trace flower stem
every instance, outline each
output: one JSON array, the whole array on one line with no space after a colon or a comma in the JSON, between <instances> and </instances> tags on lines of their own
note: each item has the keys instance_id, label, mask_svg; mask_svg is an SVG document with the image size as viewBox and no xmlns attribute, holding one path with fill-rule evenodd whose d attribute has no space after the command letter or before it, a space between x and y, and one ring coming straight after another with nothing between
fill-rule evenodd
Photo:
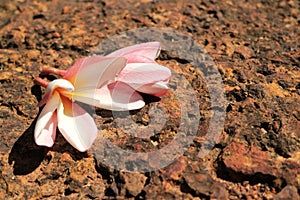
<instances>
[{"instance_id":1,"label":"flower stem","mask_svg":"<svg viewBox=\"0 0 300 200\"><path fill-rule=\"evenodd\" d=\"M41 74L44 75L53 74L57 75L64 76L66 72L66 70L62 70L51 67L46 67L48 68L42 68L41 70Z\"/></svg>"},{"instance_id":2,"label":"flower stem","mask_svg":"<svg viewBox=\"0 0 300 200\"><path fill-rule=\"evenodd\" d=\"M37 84L45 88L48 86L49 82L39 77L36 77L34 80L36 84Z\"/></svg>"}]
</instances>

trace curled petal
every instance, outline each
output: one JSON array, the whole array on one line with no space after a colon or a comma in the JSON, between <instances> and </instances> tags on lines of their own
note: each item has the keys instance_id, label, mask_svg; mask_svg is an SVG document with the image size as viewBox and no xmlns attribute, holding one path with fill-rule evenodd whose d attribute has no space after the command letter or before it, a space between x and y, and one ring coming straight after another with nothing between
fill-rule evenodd
<instances>
[{"instance_id":1,"label":"curled petal","mask_svg":"<svg viewBox=\"0 0 300 200\"><path fill-rule=\"evenodd\" d=\"M72 93L72 98L77 101L98 107L106 109L120 111L129 110L133 110L142 108L145 104L141 95L137 92L131 87L124 83L120 82L114 82L104 86L98 89L85 90L81 91L77 91Z\"/></svg>"},{"instance_id":2,"label":"curled petal","mask_svg":"<svg viewBox=\"0 0 300 200\"><path fill-rule=\"evenodd\" d=\"M158 56L160 52L160 43L158 42L149 42L147 43L143 43L127 47L117 50L107 55L107 56L112 57L120 57L118 56L125 57L127 60L128 58L128 63L135 63L133 62L139 63L143 63L154 62L154 61Z\"/></svg>"},{"instance_id":3,"label":"curled petal","mask_svg":"<svg viewBox=\"0 0 300 200\"><path fill-rule=\"evenodd\" d=\"M140 85L132 84L131 83L131 87L135 88L135 90L136 90L143 93L153 95L159 97L160 97L166 94L169 89L168 85L168 81L159 81L161 82L157 82L153 84Z\"/></svg>"},{"instance_id":4,"label":"curled petal","mask_svg":"<svg viewBox=\"0 0 300 200\"><path fill-rule=\"evenodd\" d=\"M124 56L127 60L128 58L128 60L127 64L132 63L157 63L154 60L144 56L135 55L133 54L129 54L131 55Z\"/></svg>"},{"instance_id":5,"label":"curled petal","mask_svg":"<svg viewBox=\"0 0 300 200\"><path fill-rule=\"evenodd\" d=\"M171 71L167 68L163 66L157 64L147 63L131 63L126 66L119 75L117 79L117 80L125 83L129 85L136 90L145 93L152 94L157 96L161 96L160 93L165 93L168 89L167 84L169 80L171 75Z\"/></svg>"},{"instance_id":6,"label":"curled petal","mask_svg":"<svg viewBox=\"0 0 300 200\"><path fill-rule=\"evenodd\" d=\"M45 94L43 98L39 103L38 106L42 106L49 101L52 97L53 93L56 89L60 88L60 90L66 92L70 92L74 90L74 86L68 81L63 79L57 79L52 81L48 84L48 85L46 89Z\"/></svg>"},{"instance_id":7,"label":"curled petal","mask_svg":"<svg viewBox=\"0 0 300 200\"><path fill-rule=\"evenodd\" d=\"M82 152L83 152L89 149L97 136L98 132L96 125L93 118L83 109L75 103L73 103L68 99L64 97L61 97L62 102L59 106L57 111L58 123L58 127L60 131L64 137L73 147Z\"/></svg>"},{"instance_id":8,"label":"curled petal","mask_svg":"<svg viewBox=\"0 0 300 200\"><path fill-rule=\"evenodd\" d=\"M47 103L40 114L37 120L34 132L34 137L36 144L43 146L45 146L52 147L54 143L56 132L57 123L56 110L58 107L60 103L60 99L59 94L55 92L52 97Z\"/></svg>"},{"instance_id":9,"label":"curled petal","mask_svg":"<svg viewBox=\"0 0 300 200\"><path fill-rule=\"evenodd\" d=\"M86 57L76 62L67 72L63 78L68 80L75 86L76 90L84 88L88 88L92 89L94 88L98 88L110 81L114 81L119 72L125 67L127 61L125 58L121 57L116 58L99 56L95 55L95 56Z\"/></svg>"}]
</instances>

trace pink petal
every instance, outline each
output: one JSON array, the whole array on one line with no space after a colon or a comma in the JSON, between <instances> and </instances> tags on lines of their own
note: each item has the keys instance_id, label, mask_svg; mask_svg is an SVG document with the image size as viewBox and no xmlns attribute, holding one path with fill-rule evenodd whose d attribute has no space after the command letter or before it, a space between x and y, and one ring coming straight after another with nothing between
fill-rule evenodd
<instances>
[{"instance_id":1,"label":"pink petal","mask_svg":"<svg viewBox=\"0 0 300 200\"><path fill-rule=\"evenodd\" d=\"M130 55L132 54L124 56L128 61L127 60L127 64L132 63L157 63L154 60L144 56L134 55Z\"/></svg>"},{"instance_id":2,"label":"pink petal","mask_svg":"<svg viewBox=\"0 0 300 200\"><path fill-rule=\"evenodd\" d=\"M93 118L83 109L75 103L73 103L68 99L62 96L61 98L62 102L58 108L57 112L58 118L58 127L60 131L64 137L73 147L82 152L83 152L89 149L97 136L98 132L96 125Z\"/></svg>"},{"instance_id":3,"label":"pink petal","mask_svg":"<svg viewBox=\"0 0 300 200\"><path fill-rule=\"evenodd\" d=\"M121 82L115 82L104 86L99 89L89 90L78 91L74 92L72 98L77 101L81 102L98 107L111 110L119 110L117 111L126 110L131 110L138 109L142 108L145 104L141 95L132 88L126 84Z\"/></svg>"},{"instance_id":4,"label":"pink petal","mask_svg":"<svg viewBox=\"0 0 300 200\"><path fill-rule=\"evenodd\" d=\"M56 110L60 102L59 94L56 91L52 96L52 97L47 103L40 114L37 120L34 132L34 136L36 144L39 145L51 147L54 143L56 133L57 121L56 114Z\"/></svg>"},{"instance_id":5,"label":"pink petal","mask_svg":"<svg viewBox=\"0 0 300 200\"><path fill-rule=\"evenodd\" d=\"M167 68L163 66L157 64L147 63L133 63L126 65L126 66L119 75L117 79L117 80L125 83L129 85L136 90L144 93L153 94L157 94L157 96L160 96L160 93L164 93L168 90L167 85L171 75L171 71Z\"/></svg>"},{"instance_id":6,"label":"pink petal","mask_svg":"<svg viewBox=\"0 0 300 200\"><path fill-rule=\"evenodd\" d=\"M109 57L117 57L121 56L126 58L128 59L128 63L135 63L133 62L140 63L144 63L153 62L158 56L160 52L160 43L158 42L150 42L146 43L143 43L127 47L117 50L107 55Z\"/></svg>"},{"instance_id":7,"label":"pink petal","mask_svg":"<svg viewBox=\"0 0 300 200\"><path fill-rule=\"evenodd\" d=\"M81 69L81 68L89 66L106 59L104 56L96 55L95 56L85 57L79 59L68 69L63 77L64 79L71 80L72 78L72 77L76 76Z\"/></svg>"},{"instance_id":8,"label":"pink petal","mask_svg":"<svg viewBox=\"0 0 300 200\"><path fill-rule=\"evenodd\" d=\"M121 72L117 78L118 81L127 82L125 83L145 84L149 84L156 83L156 82L169 80L171 75L171 71L167 68L163 66L157 64L147 63L130 63L132 64L127 64L126 66Z\"/></svg>"},{"instance_id":9,"label":"pink petal","mask_svg":"<svg viewBox=\"0 0 300 200\"><path fill-rule=\"evenodd\" d=\"M159 97L163 96L164 95L168 92L169 88L167 85L168 83L168 81L163 81L152 84L140 85L131 84L131 87L136 88L137 91L148 94L153 95Z\"/></svg>"},{"instance_id":10,"label":"pink petal","mask_svg":"<svg viewBox=\"0 0 300 200\"><path fill-rule=\"evenodd\" d=\"M114 81L119 72L124 68L127 62L126 58L121 57L115 58L109 57L111 58L100 56L91 56L79 60L68 70L66 74L63 78L69 80L73 84L76 89L85 88L98 88L110 81Z\"/></svg>"},{"instance_id":11,"label":"pink petal","mask_svg":"<svg viewBox=\"0 0 300 200\"><path fill-rule=\"evenodd\" d=\"M52 95L55 89L60 88L64 89L66 91L73 91L74 89L73 85L68 81L63 79L57 79L52 81L51 81L48 85L46 89L45 94L43 98L39 103L38 106L42 106L49 101L52 97Z\"/></svg>"}]
</instances>

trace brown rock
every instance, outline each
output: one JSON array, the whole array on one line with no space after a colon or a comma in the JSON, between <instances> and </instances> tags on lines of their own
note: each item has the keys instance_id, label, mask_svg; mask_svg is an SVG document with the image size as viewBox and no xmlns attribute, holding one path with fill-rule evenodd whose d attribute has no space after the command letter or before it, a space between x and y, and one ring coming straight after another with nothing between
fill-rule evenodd
<instances>
[{"instance_id":1,"label":"brown rock","mask_svg":"<svg viewBox=\"0 0 300 200\"><path fill-rule=\"evenodd\" d=\"M13 75L12 72L1 72L0 77L0 81L9 81L9 80L12 76Z\"/></svg>"},{"instance_id":2,"label":"brown rock","mask_svg":"<svg viewBox=\"0 0 300 200\"><path fill-rule=\"evenodd\" d=\"M186 159L185 157L181 157L178 159L169 166L162 170L162 174L165 178L169 178L176 181L180 180L183 172L186 170L187 164Z\"/></svg>"},{"instance_id":3,"label":"brown rock","mask_svg":"<svg viewBox=\"0 0 300 200\"><path fill-rule=\"evenodd\" d=\"M299 195L296 187L288 185L289 186L284 187L274 198L274 200L293 200L300 199L300 196Z\"/></svg>"},{"instance_id":4,"label":"brown rock","mask_svg":"<svg viewBox=\"0 0 300 200\"><path fill-rule=\"evenodd\" d=\"M140 194L143 189L146 182L147 178L144 174L134 173L121 173L121 178L124 182L124 187L128 193L129 194L133 196L138 196L136 195Z\"/></svg>"},{"instance_id":5,"label":"brown rock","mask_svg":"<svg viewBox=\"0 0 300 200\"><path fill-rule=\"evenodd\" d=\"M252 49L246 46L245 46L240 45L236 47L235 46L234 51L240 54L246 59L248 59L254 56L254 53Z\"/></svg>"},{"instance_id":6,"label":"brown rock","mask_svg":"<svg viewBox=\"0 0 300 200\"><path fill-rule=\"evenodd\" d=\"M228 195L227 191L226 190L222 184L216 183L213 180L210 175L203 173L188 173L184 175L184 178L189 188L194 191L196 195L203 195L216 199L227 199Z\"/></svg>"},{"instance_id":7,"label":"brown rock","mask_svg":"<svg viewBox=\"0 0 300 200\"><path fill-rule=\"evenodd\" d=\"M27 54L28 58L30 58L32 60L37 60L40 55L40 51L38 50L29 50Z\"/></svg>"},{"instance_id":8,"label":"brown rock","mask_svg":"<svg viewBox=\"0 0 300 200\"><path fill-rule=\"evenodd\" d=\"M51 196L56 195L63 192L64 188L63 185L60 185L59 181L51 181L53 182L48 182L44 184L39 187L40 188L40 192L42 196L43 197L47 197Z\"/></svg>"}]
</instances>

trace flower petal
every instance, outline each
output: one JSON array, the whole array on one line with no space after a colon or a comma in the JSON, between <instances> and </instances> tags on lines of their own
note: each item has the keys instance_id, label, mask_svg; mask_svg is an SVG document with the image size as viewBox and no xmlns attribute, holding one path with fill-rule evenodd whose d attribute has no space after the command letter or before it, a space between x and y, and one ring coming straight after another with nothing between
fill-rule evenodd
<instances>
[{"instance_id":1,"label":"flower petal","mask_svg":"<svg viewBox=\"0 0 300 200\"><path fill-rule=\"evenodd\" d=\"M168 90L167 85L171 75L171 71L167 68L163 66L157 64L147 63L133 63L126 65L126 66L119 75L116 81L120 81L126 83L136 90L144 93L153 94L158 94L155 96L160 96L159 93L164 93Z\"/></svg>"},{"instance_id":2,"label":"flower petal","mask_svg":"<svg viewBox=\"0 0 300 200\"><path fill-rule=\"evenodd\" d=\"M56 133L57 121L56 114L56 110L58 107L60 103L60 99L59 94L55 92L52 97L47 103L40 114L37 120L34 132L34 136L36 144L38 145L52 147L54 143Z\"/></svg>"},{"instance_id":3,"label":"flower petal","mask_svg":"<svg viewBox=\"0 0 300 200\"><path fill-rule=\"evenodd\" d=\"M53 146L56 136L57 120L57 116L55 111L52 116L49 120L45 127L39 132L41 133L37 135L39 136L36 136L35 141L37 145L51 147Z\"/></svg>"},{"instance_id":4,"label":"flower petal","mask_svg":"<svg viewBox=\"0 0 300 200\"><path fill-rule=\"evenodd\" d=\"M96 56L84 57L79 59L68 69L63 77L64 79L71 80L72 78L73 77L77 75L80 70L84 67L100 62L106 59L104 56L99 56L94 55Z\"/></svg>"},{"instance_id":5,"label":"flower petal","mask_svg":"<svg viewBox=\"0 0 300 200\"><path fill-rule=\"evenodd\" d=\"M150 42L146 43L143 43L127 47L117 50L107 55L109 57L120 57L118 56L124 57L128 59L128 63L133 63L135 62L140 63L144 63L153 62L158 56L160 52L160 43L158 42Z\"/></svg>"},{"instance_id":6,"label":"flower petal","mask_svg":"<svg viewBox=\"0 0 300 200\"><path fill-rule=\"evenodd\" d=\"M43 98L39 103L38 106L42 106L49 101L50 98L51 100L53 93L53 91L58 88L62 88L63 90L69 92L74 90L74 89L73 85L68 81L63 79L57 79L52 81L51 81L48 85L46 89L45 94Z\"/></svg>"},{"instance_id":7,"label":"flower petal","mask_svg":"<svg viewBox=\"0 0 300 200\"><path fill-rule=\"evenodd\" d=\"M153 84L140 85L132 84L131 83L131 87L135 88L138 91L147 94L153 95L159 97L160 97L166 94L166 93L169 89L168 85L168 81L159 81L161 82L157 82Z\"/></svg>"},{"instance_id":8,"label":"flower petal","mask_svg":"<svg viewBox=\"0 0 300 200\"><path fill-rule=\"evenodd\" d=\"M58 120L58 127L61 133L64 137L73 147L82 152L83 152L89 149L96 138L98 133L98 131L94 120L85 110L75 103L73 103L68 99L64 97L61 97L62 102L58 108L57 112Z\"/></svg>"},{"instance_id":9,"label":"flower petal","mask_svg":"<svg viewBox=\"0 0 300 200\"><path fill-rule=\"evenodd\" d=\"M163 66L157 64L147 63L130 63L132 64L127 64L126 66L121 72L117 78L118 81L120 81L128 83L143 84L147 84L156 83L156 82L169 80L171 75L171 71L167 68Z\"/></svg>"},{"instance_id":10,"label":"flower petal","mask_svg":"<svg viewBox=\"0 0 300 200\"><path fill-rule=\"evenodd\" d=\"M141 95L137 92L131 87L124 83L120 82L115 82L104 86L99 89L89 90L77 91L72 93L72 98L77 101L98 107L106 109L120 111L129 110L133 110L142 108L145 104Z\"/></svg>"},{"instance_id":11,"label":"flower petal","mask_svg":"<svg viewBox=\"0 0 300 200\"><path fill-rule=\"evenodd\" d=\"M100 87L106 83L110 81L114 81L119 72L124 68L127 62L126 58L121 57L115 58L109 57L111 58L100 56L95 55L81 59L74 64L67 72L63 78L69 80L73 84L76 89L89 88L91 89Z\"/></svg>"}]
</instances>

